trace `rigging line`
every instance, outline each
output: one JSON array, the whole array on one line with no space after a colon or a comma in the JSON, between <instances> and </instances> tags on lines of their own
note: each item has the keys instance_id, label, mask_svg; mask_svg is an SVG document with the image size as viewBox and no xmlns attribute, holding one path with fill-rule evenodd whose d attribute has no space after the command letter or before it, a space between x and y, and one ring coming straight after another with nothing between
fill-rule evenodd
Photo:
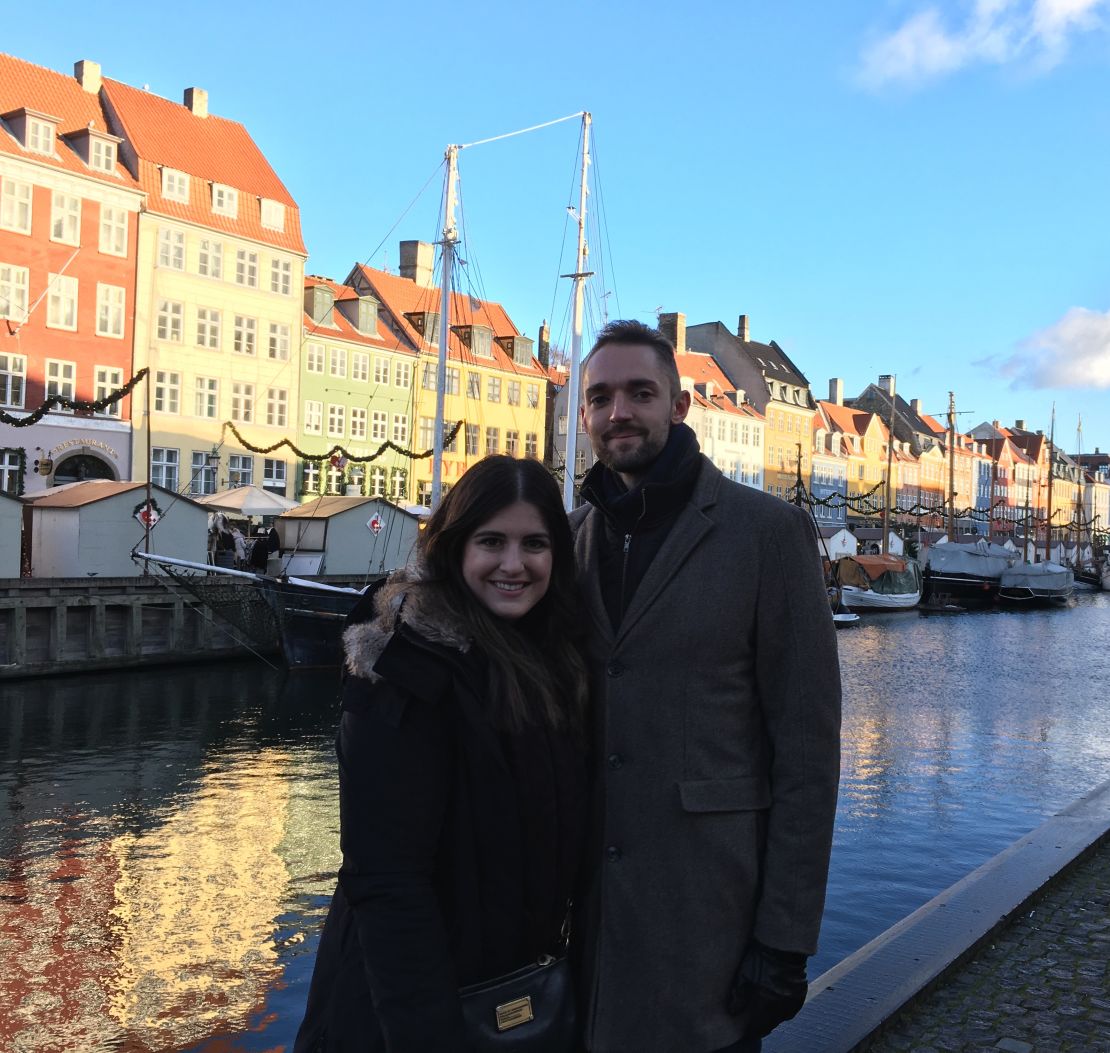
<instances>
[{"instance_id":1,"label":"rigging line","mask_svg":"<svg viewBox=\"0 0 1110 1053\"><path fill-rule=\"evenodd\" d=\"M555 306L560 286L561 276L564 270L563 262L565 258L567 234L572 210L574 206L570 204L564 208L564 229L558 257L550 316L554 321ZM575 185L579 178L582 140L579 136L574 163L572 168L570 184L567 195L568 202L573 202Z\"/></svg>"},{"instance_id":2,"label":"rigging line","mask_svg":"<svg viewBox=\"0 0 1110 1053\"><path fill-rule=\"evenodd\" d=\"M417 194L397 219L393 225L365 261L366 266L372 260L422 196L439 171L446 165L446 157L439 162Z\"/></svg>"},{"instance_id":3,"label":"rigging line","mask_svg":"<svg viewBox=\"0 0 1110 1053\"><path fill-rule=\"evenodd\" d=\"M584 116L587 111L580 111L576 113L525 128L465 144L458 144L457 149L461 150L502 140L535 131Z\"/></svg>"},{"instance_id":4,"label":"rigging line","mask_svg":"<svg viewBox=\"0 0 1110 1053\"><path fill-rule=\"evenodd\" d=\"M78 246L59 270L53 274L43 291L35 301L26 311L22 320L14 328L15 334L18 334L20 329L24 325L57 283L64 276L67 269L82 249ZM12 302L9 297L8 303Z\"/></svg>"},{"instance_id":5,"label":"rigging line","mask_svg":"<svg viewBox=\"0 0 1110 1053\"><path fill-rule=\"evenodd\" d=\"M617 286L615 270L613 266L613 256L609 234L608 215L597 149L597 137L595 129L593 136L593 144L592 157L599 208L597 211L601 214L603 220L601 225L605 235L606 253L609 268L612 273L613 291L616 302L618 317L623 317L620 305L619 293Z\"/></svg>"}]
</instances>

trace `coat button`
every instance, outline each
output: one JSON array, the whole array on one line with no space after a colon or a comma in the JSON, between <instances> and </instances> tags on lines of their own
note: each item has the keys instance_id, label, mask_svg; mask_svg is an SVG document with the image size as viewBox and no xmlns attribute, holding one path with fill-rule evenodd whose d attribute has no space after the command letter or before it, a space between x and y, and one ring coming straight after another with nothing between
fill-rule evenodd
<instances>
[{"instance_id":1,"label":"coat button","mask_svg":"<svg viewBox=\"0 0 1110 1053\"><path fill-rule=\"evenodd\" d=\"M609 846L606 850L607 859L611 862L615 862L619 860L622 854L620 849L615 846Z\"/></svg>"},{"instance_id":2,"label":"coat button","mask_svg":"<svg viewBox=\"0 0 1110 1053\"><path fill-rule=\"evenodd\" d=\"M619 660L611 660L607 667L607 675L614 678L622 676L625 671L625 667Z\"/></svg>"},{"instance_id":3,"label":"coat button","mask_svg":"<svg viewBox=\"0 0 1110 1053\"><path fill-rule=\"evenodd\" d=\"M607 761L609 768L613 770L616 770L622 767L623 763L623 757L619 754L613 753L608 756Z\"/></svg>"}]
</instances>

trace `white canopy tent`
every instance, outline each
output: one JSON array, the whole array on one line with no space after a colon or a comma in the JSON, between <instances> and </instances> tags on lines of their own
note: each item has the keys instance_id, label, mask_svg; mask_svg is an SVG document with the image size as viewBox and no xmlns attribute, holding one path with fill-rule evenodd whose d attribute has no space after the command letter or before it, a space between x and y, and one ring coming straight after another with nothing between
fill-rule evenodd
<instances>
[{"instance_id":1,"label":"white canopy tent","mask_svg":"<svg viewBox=\"0 0 1110 1053\"><path fill-rule=\"evenodd\" d=\"M297 502L266 490L256 485L246 485L208 495L194 497L195 501L205 506L211 511L218 511L246 517L276 516L298 506Z\"/></svg>"}]
</instances>

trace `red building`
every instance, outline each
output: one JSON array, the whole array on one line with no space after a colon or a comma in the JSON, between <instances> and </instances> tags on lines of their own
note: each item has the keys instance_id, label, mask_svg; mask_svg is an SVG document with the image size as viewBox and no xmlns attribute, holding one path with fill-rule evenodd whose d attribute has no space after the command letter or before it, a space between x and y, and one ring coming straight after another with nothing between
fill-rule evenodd
<instances>
[{"instance_id":1,"label":"red building","mask_svg":"<svg viewBox=\"0 0 1110 1053\"><path fill-rule=\"evenodd\" d=\"M145 195L120 159L120 139L112 134L102 101L100 68L95 62L77 62L73 78L0 53L0 409L11 418L23 419L53 394L94 402L125 384L132 375L138 215ZM130 398L125 398L98 411L54 409L27 427L0 422L0 489L17 494L84 478L130 479L131 457Z\"/></svg>"}]
</instances>

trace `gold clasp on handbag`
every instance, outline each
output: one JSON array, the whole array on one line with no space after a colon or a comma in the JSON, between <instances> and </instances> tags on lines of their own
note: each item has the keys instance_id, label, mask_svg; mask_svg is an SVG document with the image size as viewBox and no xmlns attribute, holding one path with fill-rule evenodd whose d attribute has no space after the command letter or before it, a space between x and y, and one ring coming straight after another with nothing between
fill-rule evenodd
<instances>
[{"instance_id":1,"label":"gold clasp on handbag","mask_svg":"<svg viewBox=\"0 0 1110 1053\"><path fill-rule=\"evenodd\" d=\"M534 1017L530 995L496 1006L495 1012L498 1031L502 1032L532 1021Z\"/></svg>"}]
</instances>

